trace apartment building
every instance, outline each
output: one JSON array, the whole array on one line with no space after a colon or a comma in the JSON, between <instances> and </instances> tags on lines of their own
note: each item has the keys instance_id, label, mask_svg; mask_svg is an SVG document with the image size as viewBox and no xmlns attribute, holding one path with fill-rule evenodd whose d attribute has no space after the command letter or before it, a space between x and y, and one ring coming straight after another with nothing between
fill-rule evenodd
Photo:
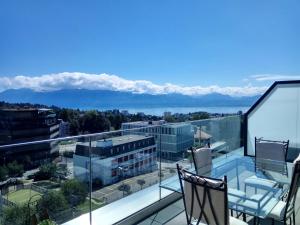
<instances>
[{"instance_id":1,"label":"apartment building","mask_svg":"<svg viewBox=\"0 0 300 225\"><path fill-rule=\"evenodd\" d=\"M0 109L0 145L4 145L35 141L55 138L59 136L59 125L55 113L49 109ZM29 167L36 166L43 162L59 155L56 142L51 143L47 143L6 148L0 152L0 161L2 164L16 160L24 164L25 167Z\"/></svg>"},{"instance_id":2,"label":"apartment building","mask_svg":"<svg viewBox=\"0 0 300 225\"><path fill-rule=\"evenodd\" d=\"M126 177L129 177L153 171L157 169L157 155L154 137L142 135L125 135L123 136L115 137L103 140L95 141L91 142L91 158L93 174L93 179L97 178L101 180L103 185L106 185L114 183ZM89 152L89 143L77 143L73 160L74 164L74 174L77 179L88 182L89 176L88 172L90 163Z\"/></svg>"}]
</instances>

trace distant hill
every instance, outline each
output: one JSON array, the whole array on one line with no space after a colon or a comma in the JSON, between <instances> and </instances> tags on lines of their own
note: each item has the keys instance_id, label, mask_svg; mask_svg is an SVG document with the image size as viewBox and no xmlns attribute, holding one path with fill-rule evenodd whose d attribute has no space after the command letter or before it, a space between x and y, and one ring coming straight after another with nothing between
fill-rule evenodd
<instances>
[{"instance_id":1,"label":"distant hill","mask_svg":"<svg viewBox=\"0 0 300 225\"><path fill-rule=\"evenodd\" d=\"M71 89L43 92L37 92L30 89L11 89L0 93L0 101L4 101L12 103L27 103L53 105L61 107L76 108L136 108L159 107L194 107L227 106L250 106L257 100L259 96L247 97L233 97L216 93L198 96L189 96L178 94L150 95L152 94L136 94L128 92L123 92L102 90Z\"/></svg>"}]
</instances>

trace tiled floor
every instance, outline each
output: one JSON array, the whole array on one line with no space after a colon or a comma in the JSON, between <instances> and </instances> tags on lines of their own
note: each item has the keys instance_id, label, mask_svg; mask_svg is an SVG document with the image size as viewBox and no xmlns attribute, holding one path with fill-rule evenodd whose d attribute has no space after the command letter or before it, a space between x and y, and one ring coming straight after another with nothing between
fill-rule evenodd
<instances>
[{"instance_id":1,"label":"tiled floor","mask_svg":"<svg viewBox=\"0 0 300 225\"><path fill-rule=\"evenodd\" d=\"M183 201L181 200L180 200L170 205L153 215L146 219L137 225L186 225L186 217L185 217ZM300 210L298 210L296 216L296 225L300 225ZM260 223L262 225L271 225L271 220L261 220ZM249 217L248 216L247 221L249 225L253 224L253 219ZM282 223L280 223L275 223L275 225L278 225Z\"/></svg>"}]
</instances>

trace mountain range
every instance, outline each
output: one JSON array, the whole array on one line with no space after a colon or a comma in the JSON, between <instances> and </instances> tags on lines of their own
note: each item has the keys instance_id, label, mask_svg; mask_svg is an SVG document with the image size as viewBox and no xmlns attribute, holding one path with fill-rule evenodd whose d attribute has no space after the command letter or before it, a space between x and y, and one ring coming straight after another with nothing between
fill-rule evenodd
<instances>
[{"instance_id":1,"label":"mountain range","mask_svg":"<svg viewBox=\"0 0 300 225\"><path fill-rule=\"evenodd\" d=\"M190 96L179 94L163 94L159 95L143 94L137 94L129 92L124 92L104 90L71 89L39 92L28 89L10 89L0 93L0 101L4 101L12 103L23 103L44 104L49 106L53 105L61 107L74 108L95 108L99 109L104 108L140 108L163 107L196 107L239 106L251 106L260 96L242 97L233 97L228 95L224 95L216 93L198 96Z\"/></svg>"}]
</instances>

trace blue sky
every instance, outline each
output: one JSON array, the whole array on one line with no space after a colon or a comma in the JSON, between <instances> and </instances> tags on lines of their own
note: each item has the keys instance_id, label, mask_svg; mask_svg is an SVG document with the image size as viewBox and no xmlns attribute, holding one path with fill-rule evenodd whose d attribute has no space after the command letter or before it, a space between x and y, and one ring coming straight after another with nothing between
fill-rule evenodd
<instances>
[{"instance_id":1,"label":"blue sky","mask_svg":"<svg viewBox=\"0 0 300 225\"><path fill-rule=\"evenodd\" d=\"M114 0L82 1L60 0L42 1L34 0L7 1L0 2L0 78L12 78L18 75L33 76L39 77L44 74L56 74L64 72L79 72L89 74L113 74L128 80L146 80L158 85L169 83L184 86L205 86L217 85L222 87L233 86L265 86L277 78L300 79L300 2L296 0L207 1L197 0ZM255 75L260 75L263 81L259 81Z\"/></svg>"}]
</instances>

